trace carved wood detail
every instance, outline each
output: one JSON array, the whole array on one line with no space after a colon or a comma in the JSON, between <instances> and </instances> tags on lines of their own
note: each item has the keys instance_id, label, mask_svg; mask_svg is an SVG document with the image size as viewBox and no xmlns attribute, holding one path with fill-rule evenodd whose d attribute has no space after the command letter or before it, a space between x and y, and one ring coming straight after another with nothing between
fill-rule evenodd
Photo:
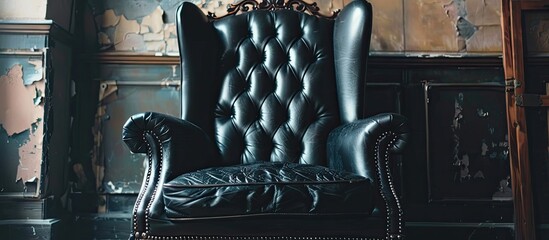
<instances>
[{"instance_id":1,"label":"carved wood detail","mask_svg":"<svg viewBox=\"0 0 549 240\"><path fill-rule=\"evenodd\" d=\"M285 9L297 11L302 12L308 12L312 15L332 19L336 17L340 11L340 10L333 11L331 15L325 15L320 13L316 2L308 3L302 0L264 0L260 2L256 0L244 0L234 4L229 4L227 10L227 14L219 17L214 14L216 13L208 12L208 16L212 19L219 19L224 17L238 14L240 12L247 12L251 10L265 10L272 11L276 10Z\"/></svg>"}]
</instances>

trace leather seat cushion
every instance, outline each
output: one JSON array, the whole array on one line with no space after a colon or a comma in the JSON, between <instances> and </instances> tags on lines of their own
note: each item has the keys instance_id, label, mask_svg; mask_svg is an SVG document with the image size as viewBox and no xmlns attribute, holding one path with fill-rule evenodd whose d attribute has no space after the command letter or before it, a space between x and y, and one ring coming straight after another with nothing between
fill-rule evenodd
<instances>
[{"instance_id":1,"label":"leather seat cushion","mask_svg":"<svg viewBox=\"0 0 549 240\"><path fill-rule=\"evenodd\" d=\"M240 217L250 215L342 215L349 214L370 215L374 205L374 191L372 182L368 179L361 176L349 173L336 171L322 166L290 163L274 163L266 162L223 167L209 168L181 175L163 186L163 192L166 214L168 218L180 220L198 218L221 217Z\"/></svg>"}]
</instances>

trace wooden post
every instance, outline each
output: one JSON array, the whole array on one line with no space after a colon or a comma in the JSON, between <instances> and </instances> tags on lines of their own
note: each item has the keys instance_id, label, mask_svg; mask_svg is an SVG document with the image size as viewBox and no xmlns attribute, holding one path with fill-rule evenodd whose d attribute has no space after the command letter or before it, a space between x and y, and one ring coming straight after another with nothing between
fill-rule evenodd
<instances>
[{"instance_id":1,"label":"wooden post","mask_svg":"<svg viewBox=\"0 0 549 240\"><path fill-rule=\"evenodd\" d=\"M522 28L522 14L521 1L502 0L502 11L501 18L503 45L503 66L508 87L506 95L509 149L511 175L515 221L515 234L517 240L535 240L535 225L533 211L533 203L530 164L528 156L528 143L525 111L523 107L518 107L515 102L515 96L525 93L524 92L526 82L524 78L524 54Z\"/></svg>"}]
</instances>

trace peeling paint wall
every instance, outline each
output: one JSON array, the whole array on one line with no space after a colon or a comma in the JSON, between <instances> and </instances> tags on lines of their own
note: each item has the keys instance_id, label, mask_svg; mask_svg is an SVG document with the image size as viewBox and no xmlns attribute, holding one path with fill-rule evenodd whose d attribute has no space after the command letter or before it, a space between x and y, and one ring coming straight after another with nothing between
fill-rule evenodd
<instances>
[{"instance_id":1,"label":"peeling paint wall","mask_svg":"<svg viewBox=\"0 0 549 240\"><path fill-rule=\"evenodd\" d=\"M92 3L92 7L95 11L96 16L95 20L98 31L97 39L101 50L108 50L132 52L152 52L170 55L177 55L178 53L176 30L174 21L175 11L181 0L148 0L132 1L102 0L104 1ZM204 1L191 1L203 9L205 13L212 12L220 16L226 12L226 6L234 1L215 1L208 0ZM350 1L346 0L321 0L316 2L320 8L322 13L328 14L335 10L340 9Z\"/></svg>"},{"instance_id":2,"label":"peeling paint wall","mask_svg":"<svg viewBox=\"0 0 549 240\"><path fill-rule=\"evenodd\" d=\"M25 63L11 65L7 70L0 78L0 127L7 135L5 144L17 149L17 156L7 156L2 153L3 161L18 161L15 179L10 180L14 183L21 181L23 183L36 183L40 180L41 174L42 148L42 143L44 135L43 122L44 110L45 82L44 78L39 76L43 76L42 61L35 59L30 59ZM13 185L2 182L2 191L13 191ZM19 143L14 146L9 144L13 140ZM25 75L26 70L35 73ZM25 136L22 140L20 136Z\"/></svg>"},{"instance_id":3,"label":"peeling paint wall","mask_svg":"<svg viewBox=\"0 0 549 240\"><path fill-rule=\"evenodd\" d=\"M453 21L457 33L458 51L463 52L494 52L501 51L501 39L500 16L501 0L479 0L473 1L457 0L453 0L444 6L448 17Z\"/></svg>"},{"instance_id":4,"label":"peeling paint wall","mask_svg":"<svg viewBox=\"0 0 549 240\"><path fill-rule=\"evenodd\" d=\"M405 42L406 42L405 50L410 53L419 52L438 52L461 53L496 53L500 54L502 49L500 23L500 0L416 0L414 1L404 1Z\"/></svg>"},{"instance_id":5,"label":"peeling paint wall","mask_svg":"<svg viewBox=\"0 0 549 240\"><path fill-rule=\"evenodd\" d=\"M10 0L0 0L0 19L45 19L46 17L47 0L16 0L18 1Z\"/></svg>"},{"instance_id":6,"label":"peeling paint wall","mask_svg":"<svg viewBox=\"0 0 549 240\"><path fill-rule=\"evenodd\" d=\"M162 112L176 116L180 115L181 92L179 88L180 68L176 65L134 65L106 64L101 66L95 79L101 79L99 83L98 100L94 124L92 128L94 143L91 155L90 167L95 183L97 194L133 194L138 193L146 166L146 156L139 154L131 154L120 137L123 125L128 118L136 113L149 111ZM82 164L73 164L72 169L79 185L84 186L86 182L91 180L86 173L86 166ZM98 205L98 211L107 211L104 200L99 200Z\"/></svg>"},{"instance_id":7,"label":"peeling paint wall","mask_svg":"<svg viewBox=\"0 0 549 240\"><path fill-rule=\"evenodd\" d=\"M473 53L501 54L500 8L501 2L497 0L417 0L410 1L400 0L370 0L374 9L374 22L371 49L376 54L393 53L418 55L437 53L452 53L456 54ZM153 52L171 55L178 54L174 18L175 10L182 0L146 0L132 1L104 0L93 4L98 32L97 38L102 50L138 52ZM198 1L194 0L193 3L201 7L205 13L213 12L220 16L226 11L227 4L235 2L230 0L214 1ZM343 8L351 0L318 0L317 3L323 13L327 14L337 9Z\"/></svg>"},{"instance_id":8,"label":"peeling paint wall","mask_svg":"<svg viewBox=\"0 0 549 240\"><path fill-rule=\"evenodd\" d=\"M177 46L175 24L165 21L167 14L163 8L164 4L153 1L141 1L140 5L133 2L124 2L118 1L106 0L102 3L107 8L95 17L96 24L99 29L97 39L102 50L110 50L136 52L156 52L168 54L177 54L178 50ZM171 15L175 14L175 5L170 9Z\"/></svg>"}]
</instances>

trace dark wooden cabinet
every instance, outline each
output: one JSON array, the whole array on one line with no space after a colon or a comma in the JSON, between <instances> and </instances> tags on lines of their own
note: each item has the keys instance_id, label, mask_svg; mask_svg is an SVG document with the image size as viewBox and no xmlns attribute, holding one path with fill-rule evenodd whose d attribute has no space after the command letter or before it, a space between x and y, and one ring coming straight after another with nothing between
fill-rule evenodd
<instances>
[{"instance_id":1,"label":"dark wooden cabinet","mask_svg":"<svg viewBox=\"0 0 549 240\"><path fill-rule=\"evenodd\" d=\"M406 222L407 239L438 239L441 235L446 239L514 239L513 204L509 195L510 185L505 185L501 192L505 191L505 197L500 196L500 187L504 183L508 184L509 171L506 135L507 135L505 110L505 85L501 58L494 56L473 56L456 58L434 57L415 57L373 56L369 62L368 79L369 84L395 86L383 88L369 88L366 95L376 99L367 100L372 104L390 111L395 100L399 105L391 110L400 112L409 119L412 130L412 139L400 162L403 204ZM392 94L383 93L389 90Z\"/></svg>"}]
</instances>

